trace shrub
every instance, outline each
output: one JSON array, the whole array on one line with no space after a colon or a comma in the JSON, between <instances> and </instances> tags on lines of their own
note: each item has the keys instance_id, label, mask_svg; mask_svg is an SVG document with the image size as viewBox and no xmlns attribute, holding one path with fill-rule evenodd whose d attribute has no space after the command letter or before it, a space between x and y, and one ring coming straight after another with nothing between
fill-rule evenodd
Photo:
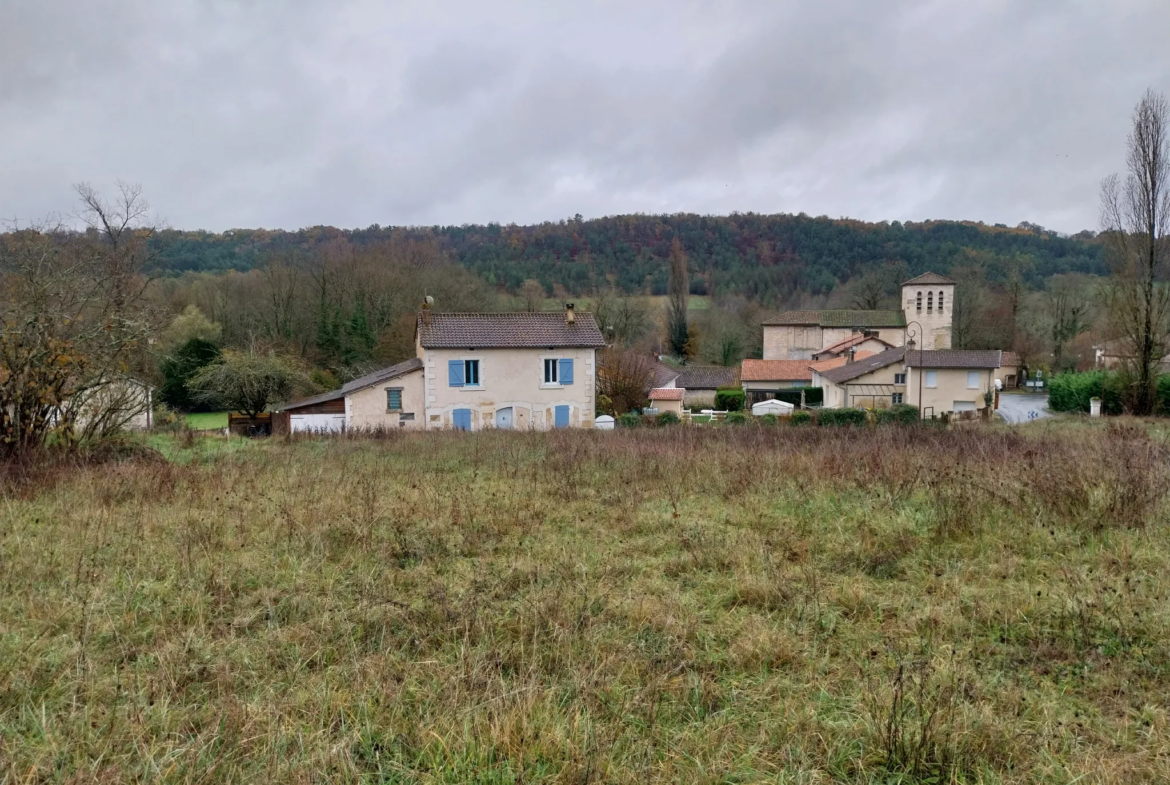
<instances>
[{"instance_id":1,"label":"shrub","mask_svg":"<svg viewBox=\"0 0 1170 785\"><path fill-rule=\"evenodd\" d=\"M795 426L811 424L813 419L811 412L800 410L798 411L794 411L790 418L791 424Z\"/></svg>"},{"instance_id":2,"label":"shrub","mask_svg":"<svg viewBox=\"0 0 1170 785\"><path fill-rule=\"evenodd\" d=\"M777 415L772 413L768 413L763 415L759 418L759 422L764 425L773 426L779 424L779 419Z\"/></svg>"},{"instance_id":3,"label":"shrub","mask_svg":"<svg viewBox=\"0 0 1170 785\"><path fill-rule=\"evenodd\" d=\"M919 410L914 406L907 404L897 404L887 409L883 409L875 411L875 421L879 424L891 424L912 425L918 422L919 418Z\"/></svg>"},{"instance_id":4,"label":"shrub","mask_svg":"<svg viewBox=\"0 0 1170 785\"><path fill-rule=\"evenodd\" d=\"M637 428L641 423L641 418L638 414L631 412L626 412L619 416L616 421L618 426L624 428Z\"/></svg>"},{"instance_id":5,"label":"shrub","mask_svg":"<svg viewBox=\"0 0 1170 785\"><path fill-rule=\"evenodd\" d=\"M1049 401L1048 406L1052 411L1065 412L1090 412L1090 398L1097 397L1102 398L1102 413L1112 415L1122 413L1122 383L1119 375L1102 371L1092 371L1081 373L1062 373L1048 380ZM1159 379L1159 399L1163 388L1162 379Z\"/></svg>"},{"instance_id":6,"label":"shrub","mask_svg":"<svg viewBox=\"0 0 1170 785\"><path fill-rule=\"evenodd\" d=\"M865 426L867 419L867 415L864 409L848 408L839 409L821 409L818 418L818 424L825 426Z\"/></svg>"},{"instance_id":7,"label":"shrub","mask_svg":"<svg viewBox=\"0 0 1170 785\"><path fill-rule=\"evenodd\" d=\"M668 426L678 424L680 420L679 416L675 413L671 411L666 411L658 414L656 418L656 424L659 426Z\"/></svg>"},{"instance_id":8,"label":"shrub","mask_svg":"<svg viewBox=\"0 0 1170 785\"><path fill-rule=\"evenodd\" d=\"M747 415L740 411L732 411L725 418L724 422L731 425L739 425L746 424L748 421Z\"/></svg>"},{"instance_id":9,"label":"shrub","mask_svg":"<svg viewBox=\"0 0 1170 785\"><path fill-rule=\"evenodd\" d=\"M595 409L596 415L614 415L614 409L612 401L607 395L599 395L596 400Z\"/></svg>"},{"instance_id":10,"label":"shrub","mask_svg":"<svg viewBox=\"0 0 1170 785\"><path fill-rule=\"evenodd\" d=\"M731 412L738 412L742 411L744 407L745 395L743 390L738 388L718 389L715 396L715 409Z\"/></svg>"}]
</instances>

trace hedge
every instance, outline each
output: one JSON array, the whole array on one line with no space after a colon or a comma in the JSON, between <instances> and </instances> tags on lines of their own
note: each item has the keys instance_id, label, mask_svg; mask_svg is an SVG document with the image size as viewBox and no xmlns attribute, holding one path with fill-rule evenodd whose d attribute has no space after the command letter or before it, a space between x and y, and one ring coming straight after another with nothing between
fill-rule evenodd
<instances>
[{"instance_id":1,"label":"hedge","mask_svg":"<svg viewBox=\"0 0 1170 785\"><path fill-rule=\"evenodd\" d=\"M714 404L716 410L732 412L740 412L744 409L745 394L743 390L739 388L724 388L716 391Z\"/></svg>"},{"instance_id":2,"label":"hedge","mask_svg":"<svg viewBox=\"0 0 1170 785\"><path fill-rule=\"evenodd\" d=\"M734 411L728 414L724 420L725 423L733 425L739 425L746 424L748 420L746 415L742 412Z\"/></svg>"},{"instance_id":3,"label":"hedge","mask_svg":"<svg viewBox=\"0 0 1170 785\"><path fill-rule=\"evenodd\" d=\"M798 410L799 411L794 411L790 418L791 424L795 426L811 424L814 418L810 412Z\"/></svg>"},{"instance_id":4,"label":"hedge","mask_svg":"<svg viewBox=\"0 0 1170 785\"><path fill-rule=\"evenodd\" d=\"M839 409L821 409L818 414L818 424L824 426L864 426L867 421L866 410L854 408L841 408Z\"/></svg>"},{"instance_id":5,"label":"hedge","mask_svg":"<svg viewBox=\"0 0 1170 785\"><path fill-rule=\"evenodd\" d=\"M875 420L877 424L890 424L913 425L919 421L919 411L917 407L907 404L898 404L889 408L876 410L875 415Z\"/></svg>"},{"instance_id":6,"label":"hedge","mask_svg":"<svg viewBox=\"0 0 1170 785\"><path fill-rule=\"evenodd\" d=\"M804 393L804 404L807 406L820 406L823 402L823 388L819 387L803 387L779 390L775 392L775 399L781 401L793 404L798 407L801 405L801 394Z\"/></svg>"},{"instance_id":7,"label":"hedge","mask_svg":"<svg viewBox=\"0 0 1170 785\"><path fill-rule=\"evenodd\" d=\"M1102 399L1102 413L1110 415L1121 414L1123 410L1120 378L1118 374L1104 371L1091 371L1080 373L1062 373L1048 380L1048 408L1053 411L1062 412L1090 412L1090 398L1097 397ZM1162 395L1165 376L1159 379L1159 400L1165 401ZM1166 390L1170 395L1170 383L1166 383Z\"/></svg>"}]
</instances>

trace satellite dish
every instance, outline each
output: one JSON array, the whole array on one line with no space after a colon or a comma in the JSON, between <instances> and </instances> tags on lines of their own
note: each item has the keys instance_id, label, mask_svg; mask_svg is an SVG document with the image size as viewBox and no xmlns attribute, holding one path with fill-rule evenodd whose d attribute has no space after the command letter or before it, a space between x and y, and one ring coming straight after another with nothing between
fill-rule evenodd
<instances>
[{"instance_id":1,"label":"satellite dish","mask_svg":"<svg viewBox=\"0 0 1170 785\"><path fill-rule=\"evenodd\" d=\"M425 301L427 305L432 305L434 304L434 300L433 296L428 295L425 297Z\"/></svg>"}]
</instances>

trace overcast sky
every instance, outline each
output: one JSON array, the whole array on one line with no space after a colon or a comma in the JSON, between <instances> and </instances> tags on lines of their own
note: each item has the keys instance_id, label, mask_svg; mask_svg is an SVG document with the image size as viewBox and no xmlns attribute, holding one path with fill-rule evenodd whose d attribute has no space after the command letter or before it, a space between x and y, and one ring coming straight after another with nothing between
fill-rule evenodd
<instances>
[{"instance_id":1,"label":"overcast sky","mask_svg":"<svg viewBox=\"0 0 1170 785\"><path fill-rule=\"evenodd\" d=\"M1025 219L1067 232L1096 227L1099 179L1122 168L1129 114L1147 86L1170 94L1170 1L1155 0L940 0L933 2L730 0L499 1L237 0L0 0L0 218L30 220L74 209L72 184L83 180L109 191L118 179L141 184L158 214L178 229L530 222L637 212L801 212L875 220L967 219L1016 224Z\"/></svg>"}]
</instances>

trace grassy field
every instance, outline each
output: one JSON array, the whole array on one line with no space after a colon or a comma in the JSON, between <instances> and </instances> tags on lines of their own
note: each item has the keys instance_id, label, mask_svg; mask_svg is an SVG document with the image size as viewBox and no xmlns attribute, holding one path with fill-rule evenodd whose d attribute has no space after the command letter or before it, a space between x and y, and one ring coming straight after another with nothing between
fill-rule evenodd
<instances>
[{"instance_id":1,"label":"grassy field","mask_svg":"<svg viewBox=\"0 0 1170 785\"><path fill-rule=\"evenodd\" d=\"M289 440L163 443L168 457L45 470L30 480L9 479L0 513L0 775L2 782L779 782L1170 782L1170 628L1167 446L1140 425L1058 423L1011 429L684 428L574 433L395 434L387 439Z\"/></svg>"},{"instance_id":2,"label":"grassy field","mask_svg":"<svg viewBox=\"0 0 1170 785\"><path fill-rule=\"evenodd\" d=\"M193 430L207 430L222 429L228 427L228 412L213 412L193 413L185 414L187 427Z\"/></svg>"}]
</instances>

